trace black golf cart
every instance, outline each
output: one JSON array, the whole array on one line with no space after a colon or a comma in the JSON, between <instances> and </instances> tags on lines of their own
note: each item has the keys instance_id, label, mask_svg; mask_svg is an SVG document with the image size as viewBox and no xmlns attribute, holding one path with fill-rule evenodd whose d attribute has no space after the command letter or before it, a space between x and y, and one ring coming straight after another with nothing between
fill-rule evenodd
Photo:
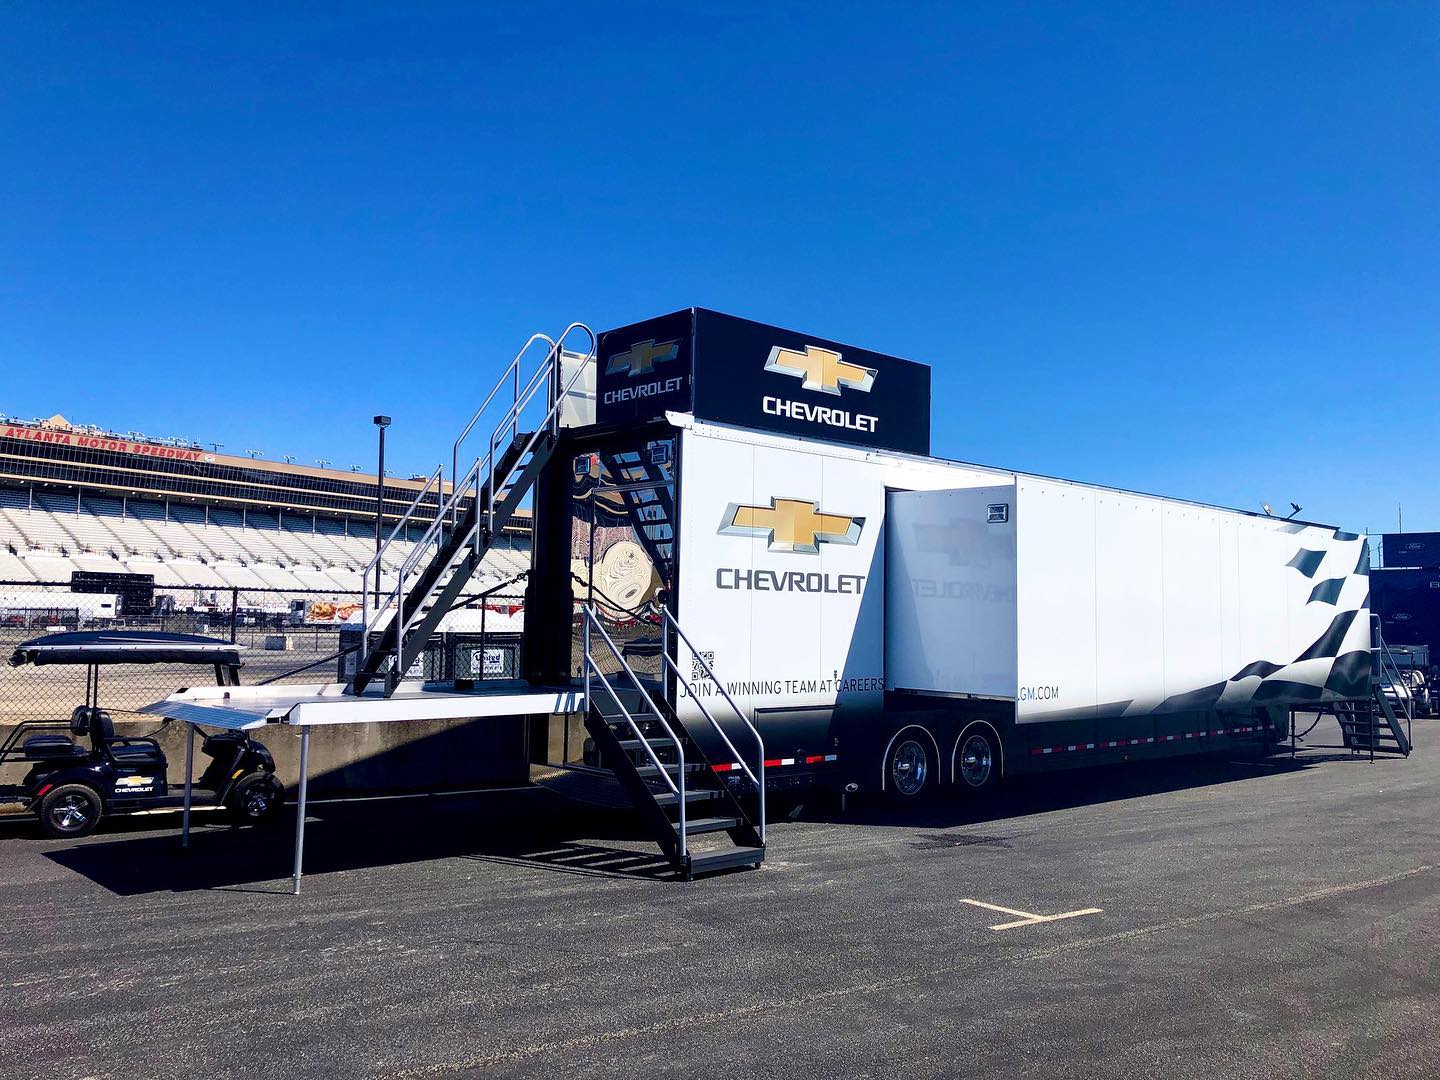
<instances>
[{"instance_id":1,"label":"black golf cart","mask_svg":"<svg viewBox=\"0 0 1440 1080\"><path fill-rule=\"evenodd\" d=\"M83 665L87 667L86 702L74 709L68 722L32 721L20 723L0 747L0 766L22 762L30 766L21 785L0 785L0 801L18 802L35 812L44 831L52 837L73 838L89 834L105 815L184 807L184 777L175 786L169 783L166 757L155 739L117 736L109 713L99 706L100 667L116 665L170 663L212 666L217 685L239 685L240 646L200 636L134 631L94 631L51 634L19 645L10 659L10 665ZM274 818L282 811L284 793L269 750L243 731L203 732L202 752L212 760L191 788L192 807L226 807L237 822L260 823Z\"/></svg>"}]
</instances>

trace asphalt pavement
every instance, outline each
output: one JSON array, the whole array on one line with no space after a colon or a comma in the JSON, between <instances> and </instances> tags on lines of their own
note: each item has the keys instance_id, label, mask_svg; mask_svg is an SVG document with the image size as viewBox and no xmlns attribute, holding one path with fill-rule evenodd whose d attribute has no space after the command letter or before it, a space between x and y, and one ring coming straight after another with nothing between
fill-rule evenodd
<instances>
[{"instance_id":1,"label":"asphalt pavement","mask_svg":"<svg viewBox=\"0 0 1440 1080\"><path fill-rule=\"evenodd\" d=\"M184 854L173 816L118 820L82 842L45 841L29 823L0 822L0 1074L5 1077L398 1076L1112 1077L1437 1077L1440 1065L1440 722L1418 721L1413 756L1370 761L1322 747L1257 763L1209 759L1051 775L1017 784L985 808L944 801L917 813L816 801L772 825L766 866L686 884L673 882L627 811L576 803L546 788L313 806L303 896L287 895L291 832L202 827ZM1327 721L1309 743L1339 741Z\"/></svg>"}]
</instances>

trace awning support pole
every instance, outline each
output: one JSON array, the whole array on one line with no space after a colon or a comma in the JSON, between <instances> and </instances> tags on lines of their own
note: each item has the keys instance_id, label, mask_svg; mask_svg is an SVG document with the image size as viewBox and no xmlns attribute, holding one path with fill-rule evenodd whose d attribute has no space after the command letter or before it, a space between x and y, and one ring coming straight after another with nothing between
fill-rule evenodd
<instances>
[{"instance_id":1,"label":"awning support pole","mask_svg":"<svg viewBox=\"0 0 1440 1080\"><path fill-rule=\"evenodd\" d=\"M295 838L292 895L300 895L302 868L308 788L308 762L310 726L306 725L301 728L300 774L297 807Z\"/></svg>"},{"instance_id":2,"label":"awning support pole","mask_svg":"<svg viewBox=\"0 0 1440 1080\"><path fill-rule=\"evenodd\" d=\"M193 723L187 723L186 766L182 824L182 848L188 848L190 841L190 832L193 784L192 778L193 772L193 758L195 734L195 727Z\"/></svg>"}]
</instances>

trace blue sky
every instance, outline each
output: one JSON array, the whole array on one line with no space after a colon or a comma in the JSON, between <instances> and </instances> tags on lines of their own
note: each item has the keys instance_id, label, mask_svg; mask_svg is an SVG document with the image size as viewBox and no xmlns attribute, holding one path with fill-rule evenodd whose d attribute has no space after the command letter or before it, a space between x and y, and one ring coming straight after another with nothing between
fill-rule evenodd
<instances>
[{"instance_id":1,"label":"blue sky","mask_svg":"<svg viewBox=\"0 0 1440 1080\"><path fill-rule=\"evenodd\" d=\"M936 454L1250 508L1300 502L1308 518L1390 529L1403 502L1407 527L1440 529L1435 413L1440 402L1440 8L1432 4L1080 5L105 5L7 4L0 25L0 410L28 416L60 411L77 420L345 464L373 460L372 412L393 414L390 449L398 471L428 471L512 351L532 331L580 318L601 329L696 303L933 364Z\"/></svg>"}]
</instances>

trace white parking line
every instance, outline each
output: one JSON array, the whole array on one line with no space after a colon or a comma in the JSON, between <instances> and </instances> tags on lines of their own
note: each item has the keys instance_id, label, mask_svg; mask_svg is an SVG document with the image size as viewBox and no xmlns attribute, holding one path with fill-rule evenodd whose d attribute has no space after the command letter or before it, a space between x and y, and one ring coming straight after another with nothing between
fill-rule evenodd
<instances>
[{"instance_id":1,"label":"white parking line","mask_svg":"<svg viewBox=\"0 0 1440 1080\"><path fill-rule=\"evenodd\" d=\"M959 902L1017 917L1015 921L994 925L988 928L995 932L1042 923L1101 913L1103 909L1091 907L1053 915L1043 915L1026 912L972 899L961 899Z\"/></svg>"}]
</instances>

